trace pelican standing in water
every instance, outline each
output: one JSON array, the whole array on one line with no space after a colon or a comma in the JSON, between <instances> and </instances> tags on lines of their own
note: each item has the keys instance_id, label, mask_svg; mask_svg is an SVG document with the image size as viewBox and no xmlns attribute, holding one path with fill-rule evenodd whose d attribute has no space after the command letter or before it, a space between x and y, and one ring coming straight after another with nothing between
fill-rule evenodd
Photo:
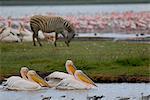
<instances>
[{"instance_id":1,"label":"pelican standing in water","mask_svg":"<svg viewBox=\"0 0 150 100\"><path fill-rule=\"evenodd\" d=\"M20 71L22 78L18 76L13 76L7 79L6 83L5 84L6 88L12 90L36 90L41 89L42 86L51 87L37 74L34 70L30 70L29 72L28 68L24 67L20 69L22 70Z\"/></svg>"},{"instance_id":2,"label":"pelican standing in water","mask_svg":"<svg viewBox=\"0 0 150 100\"><path fill-rule=\"evenodd\" d=\"M71 60L67 60L65 65L66 67L66 71L67 69L68 75L67 73L59 72L54 72L46 77L46 81L47 80L49 84L53 84L53 86L57 89L90 89L95 87L96 86L94 82L85 74L80 70L77 70L72 61Z\"/></svg>"}]
</instances>

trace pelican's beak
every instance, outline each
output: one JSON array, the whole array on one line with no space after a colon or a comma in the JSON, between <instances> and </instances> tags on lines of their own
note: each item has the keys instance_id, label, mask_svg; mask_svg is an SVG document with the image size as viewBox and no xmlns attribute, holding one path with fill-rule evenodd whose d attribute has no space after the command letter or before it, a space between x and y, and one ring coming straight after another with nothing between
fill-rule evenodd
<instances>
[{"instance_id":1,"label":"pelican's beak","mask_svg":"<svg viewBox=\"0 0 150 100\"><path fill-rule=\"evenodd\" d=\"M97 87L97 85L85 74L80 70L76 70L75 73L75 78L86 83L91 84Z\"/></svg>"},{"instance_id":2,"label":"pelican's beak","mask_svg":"<svg viewBox=\"0 0 150 100\"><path fill-rule=\"evenodd\" d=\"M66 63L66 69L69 74L74 75L75 71L76 71L76 67L74 66L72 61L71 60L67 60Z\"/></svg>"},{"instance_id":3,"label":"pelican's beak","mask_svg":"<svg viewBox=\"0 0 150 100\"><path fill-rule=\"evenodd\" d=\"M30 76L32 80L43 86L50 87L50 85L42 78L34 71L33 73L32 71L32 74ZM30 72L30 71L29 70L29 72Z\"/></svg>"}]
</instances>

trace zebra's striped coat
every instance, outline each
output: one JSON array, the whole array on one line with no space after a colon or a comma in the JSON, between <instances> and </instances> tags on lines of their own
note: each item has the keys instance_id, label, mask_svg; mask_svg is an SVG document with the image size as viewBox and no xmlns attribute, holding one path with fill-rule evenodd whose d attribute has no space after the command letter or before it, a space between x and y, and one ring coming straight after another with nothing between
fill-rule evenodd
<instances>
[{"instance_id":1,"label":"zebra's striped coat","mask_svg":"<svg viewBox=\"0 0 150 100\"><path fill-rule=\"evenodd\" d=\"M75 31L73 26L70 22L66 20L61 17L55 16L50 16L34 15L36 16L32 16L30 20L30 25L31 29L33 32L33 41L35 46L35 38L37 38L37 40L39 43L41 47L40 39L39 41L38 35L38 31L41 30L43 32L49 33L54 32L56 33L56 41L57 39L57 34L60 33L63 35L66 40L65 39L65 43L66 43L68 47L69 45L69 43L74 36L75 35ZM67 37L64 33L65 30L68 31ZM56 47L56 42L54 42L54 43Z\"/></svg>"}]
</instances>

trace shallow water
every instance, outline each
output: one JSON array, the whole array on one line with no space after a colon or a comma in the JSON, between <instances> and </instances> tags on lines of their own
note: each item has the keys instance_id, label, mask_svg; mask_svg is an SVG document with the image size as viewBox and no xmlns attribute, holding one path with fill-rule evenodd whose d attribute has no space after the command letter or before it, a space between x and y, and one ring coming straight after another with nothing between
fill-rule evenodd
<instances>
[{"instance_id":1,"label":"shallow water","mask_svg":"<svg viewBox=\"0 0 150 100\"><path fill-rule=\"evenodd\" d=\"M100 4L102 5L98 4L100 5L58 5L42 6L0 6L0 15L7 18L9 16L11 16L17 18L19 17L28 15L29 16L37 14L46 14L48 12L54 13L58 15L77 15L81 14L90 15L95 15L95 13L104 13L109 12L107 13L115 12L119 12L132 11L137 12L146 11L150 11L150 4Z\"/></svg>"},{"instance_id":2,"label":"shallow water","mask_svg":"<svg viewBox=\"0 0 150 100\"><path fill-rule=\"evenodd\" d=\"M87 100L87 96L90 97L95 95L98 96L105 96L100 100L119 100L119 98L126 97L131 98L128 100L140 100L141 96L141 94L142 92L144 96L150 95L150 84L148 83L133 83L135 84L127 83L123 83L117 84L111 83L113 84L97 84L98 86L99 87L94 89L88 90L60 90L50 89L46 89L35 91L12 91L4 90L1 85L0 88L0 99L3 100L41 100L45 97L51 97L51 99L49 100L72 100L70 99L79 100Z\"/></svg>"},{"instance_id":3,"label":"shallow water","mask_svg":"<svg viewBox=\"0 0 150 100\"><path fill-rule=\"evenodd\" d=\"M150 37L150 34L147 34L141 35L139 33L138 36L136 36L137 34L131 33L133 34L129 33L131 34L125 33L127 34L121 33L96 33L96 36L95 33L78 33L78 36L76 37L103 37L110 38L123 39L134 38L138 37L141 38L139 37L143 38Z\"/></svg>"}]
</instances>

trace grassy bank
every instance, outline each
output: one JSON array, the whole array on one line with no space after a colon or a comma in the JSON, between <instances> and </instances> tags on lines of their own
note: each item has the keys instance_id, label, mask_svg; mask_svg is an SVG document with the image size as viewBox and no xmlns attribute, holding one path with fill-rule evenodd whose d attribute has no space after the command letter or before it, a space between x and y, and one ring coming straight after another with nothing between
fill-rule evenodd
<instances>
[{"instance_id":1,"label":"grassy bank","mask_svg":"<svg viewBox=\"0 0 150 100\"><path fill-rule=\"evenodd\" d=\"M77 68L82 70L86 73L92 78L96 81L98 81L105 80L104 78L108 78L106 80L119 80L118 78L121 76L126 78L131 77L144 77L149 80L150 72L150 44L120 42L102 41L74 41L70 43L70 47L66 47L66 45L62 42L58 42L58 47L55 47L51 44L44 42L42 47L37 46L37 47L32 46L32 43L0 43L1 52L0 53L0 67L0 72L1 80L5 77L7 77L13 75L19 75L19 71L22 65L23 66L27 66L31 69L33 69L44 75L50 73L54 71L62 71L66 72L64 65L67 59L71 59L75 64Z\"/></svg>"}]
</instances>

